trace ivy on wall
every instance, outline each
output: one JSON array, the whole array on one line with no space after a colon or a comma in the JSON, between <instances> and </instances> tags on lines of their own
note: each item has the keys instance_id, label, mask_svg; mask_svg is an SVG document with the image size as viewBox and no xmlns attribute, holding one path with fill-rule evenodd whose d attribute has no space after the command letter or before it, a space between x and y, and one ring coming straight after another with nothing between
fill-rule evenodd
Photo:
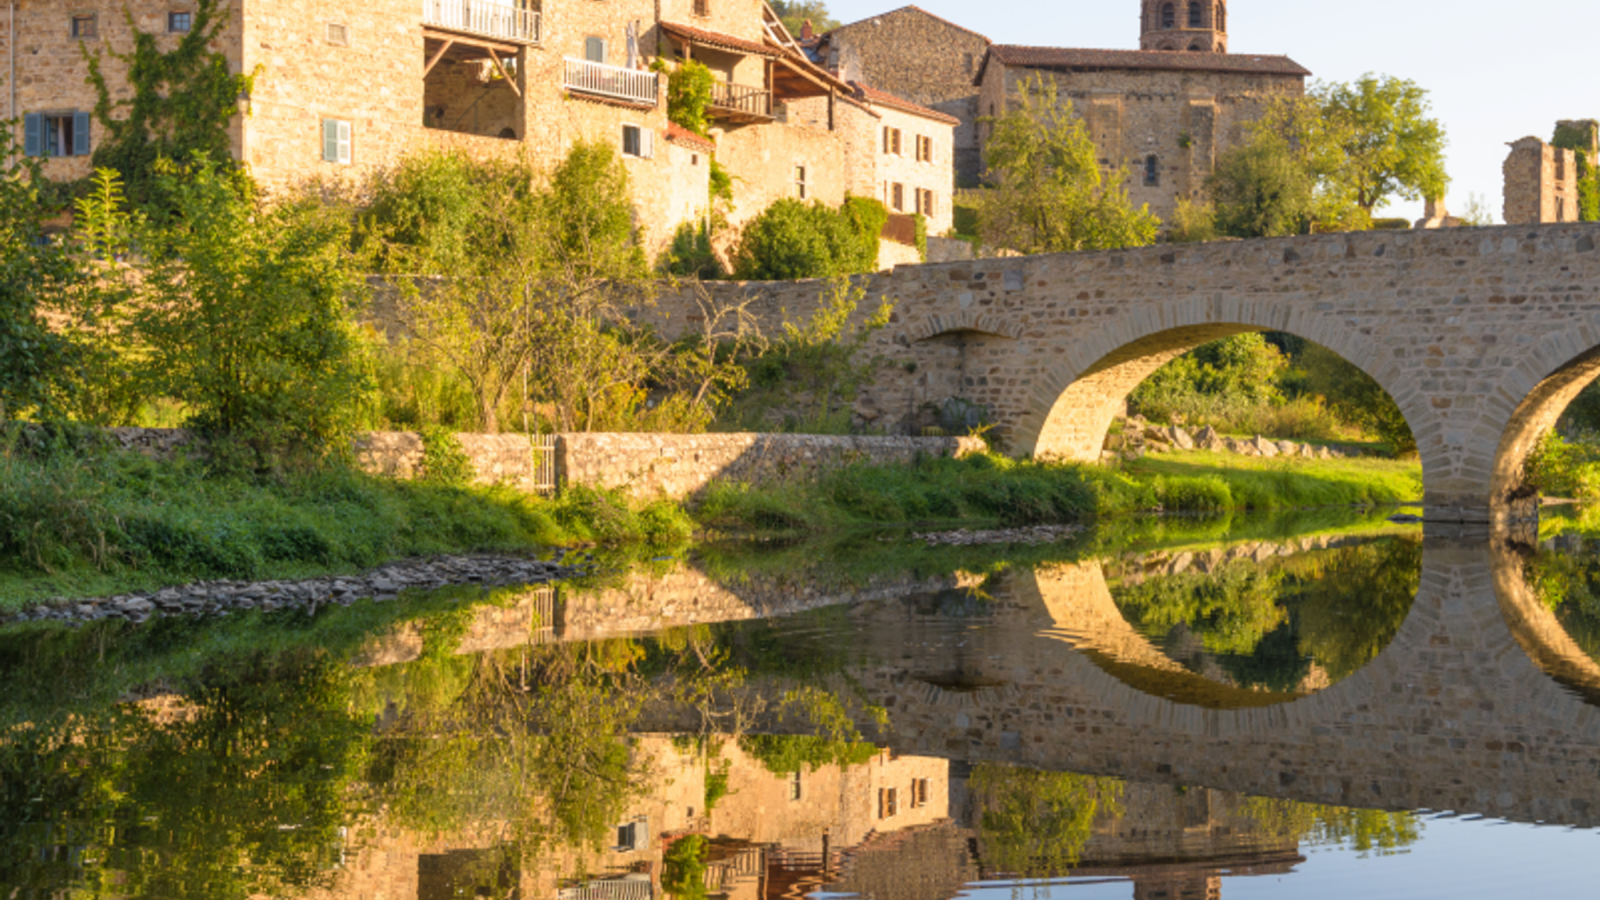
<instances>
[{"instance_id":1,"label":"ivy on wall","mask_svg":"<svg viewBox=\"0 0 1600 900\"><path fill-rule=\"evenodd\" d=\"M1600 129L1600 123L1590 120L1576 123L1577 127L1568 124L1558 125L1551 143L1554 147L1573 150L1575 154L1578 179L1579 217L1581 221L1600 221L1600 161L1590 159L1594 132Z\"/></svg>"},{"instance_id":2,"label":"ivy on wall","mask_svg":"<svg viewBox=\"0 0 1600 900\"><path fill-rule=\"evenodd\" d=\"M123 12L133 37L133 50L122 54L105 44L91 52L87 44L81 48L89 67L88 81L98 94L94 114L105 135L93 152L93 166L115 170L123 176L129 200L140 205L158 203L157 170L163 160L183 164L206 157L221 166L232 166L229 126L252 89L255 75L232 73L227 57L210 46L227 22L228 12L218 9L220 0L195 0L192 27L169 52L160 50L156 35L139 30L126 7ZM124 65L132 90L127 99L114 99L103 70L106 56Z\"/></svg>"}]
</instances>

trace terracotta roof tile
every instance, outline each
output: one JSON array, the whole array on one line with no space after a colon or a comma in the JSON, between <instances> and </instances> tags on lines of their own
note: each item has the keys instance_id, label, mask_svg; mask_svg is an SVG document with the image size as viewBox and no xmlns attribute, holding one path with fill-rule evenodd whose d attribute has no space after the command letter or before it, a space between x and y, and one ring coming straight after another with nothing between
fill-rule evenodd
<instances>
[{"instance_id":1,"label":"terracotta roof tile","mask_svg":"<svg viewBox=\"0 0 1600 900\"><path fill-rule=\"evenodd\" d=\"M665 135L667 140L699 148L709 152L715 151L716 147L714 142L675 123L668 123Z\"/></svg>"},{"instance_id":2,"label":"terracotta roof tile","mask_svg":"<svg viewBox=\"0 0 1600 900\"><path fill-rule=\"evenodd\" d=\"M764 43L669 21L663 21L660 26L664 32L681 40L729 51L776 58L784 54Z\"/></svg>"},{"instance_id":3,"label":"terracotta roof tile","mask_svg":"<svg viewBox=\"0 0 1600 900\"><path fill-rule=\"evenodd\" d=\"M865 101L954 126L961 124L959 119L858 82L848 82L857 92L860 98Z\"/></svg>"},{"instance_id":4,"label":"terracotta roof tile","mask_svg":"<svg viewBox=\"0 0 1600 900\"><path fill-rule=\"evenodd\" d=\"M1004 45L991 45L975 80L980 81L990 59L997 59L1002 65L1038 68L1069 69L1079 68L1190 71L1297 76L1310 76L1310 71L1286 56L1234 54L1184 51L1102 50Z\"/></svg>"}]
</instances>

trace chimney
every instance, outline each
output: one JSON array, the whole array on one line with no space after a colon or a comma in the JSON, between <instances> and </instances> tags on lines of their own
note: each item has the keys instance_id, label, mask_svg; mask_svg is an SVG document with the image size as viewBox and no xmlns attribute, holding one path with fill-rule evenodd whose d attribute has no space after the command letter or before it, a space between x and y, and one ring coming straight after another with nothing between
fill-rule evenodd
<instances>
[{"instance_id":1,"label":"chimney","mask_svg":"<svg viewBox=\"0 0 1600 900\"><path fill-rule=\"evenodd\" d=\"M803 23L801 28L800 39L802 41L808 42L814 39L814 31L812 23L808 18Z\"/></svg>"}]
</instances>

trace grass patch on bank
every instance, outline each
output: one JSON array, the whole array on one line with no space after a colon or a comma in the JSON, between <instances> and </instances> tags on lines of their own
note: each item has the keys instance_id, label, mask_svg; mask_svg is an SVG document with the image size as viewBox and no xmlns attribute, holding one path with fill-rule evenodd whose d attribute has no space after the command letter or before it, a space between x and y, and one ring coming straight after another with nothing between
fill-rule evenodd
<instances>
[{"instance_id":1,"label":"grass patch on bank","mask_svg":"<svg viewBox=\"0 0 1600 900\"><path fill-rule=\"evenodd\" d=\"M1266 460L1225 454L1198 453L1150 457L1116 468L1014 460L994 454L959 459L927 458L908 466L854 465L810 483L759 489L729 484L714 484L696 511L696 519L710 528L764 532L811 533L867 525L912 524L939 526L957 523L1009 527L1070 522L1096 516L1112 516L1154 511L1206 513L1240 510L1394 504L1417 500L1423 494L1418 463L1370 459L1319 460L1299 459Z\"/></svg>"},{"instance_id":2,"label":"grass patch on bank","mask_svg":"<svg viewBox=\"0 0 1600 900\"><path fill-rule=\"evenodd\" d=\"M80 448L28 452L16 449L0 454L0 610L55 596L93 596L207 579L297 578L367 569L398 558L448 553L521 551L571 543L679 542L692 534L693 524L676 504L631 505L617 493L585 489L569 491L555 501L503 488L474 488L379 478L340 466L265 475L220 474L197 461L155 462L133 453Z\"/></svg>"}]
</instances>

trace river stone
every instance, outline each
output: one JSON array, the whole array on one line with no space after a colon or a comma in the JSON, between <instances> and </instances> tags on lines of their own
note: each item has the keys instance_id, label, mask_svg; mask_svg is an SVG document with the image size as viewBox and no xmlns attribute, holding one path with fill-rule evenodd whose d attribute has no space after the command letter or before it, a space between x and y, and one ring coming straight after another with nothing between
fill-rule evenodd
<instances>
[{"instance_id":1,"label":"river stone","mask_svg":"<svg viewBox=\"0 0 1600 900\"><path fill-rule=\"evenodd\" d=\"M1191 451L1195 449L1195 443L1190 434L1182 428L1174 425L1169 431L1169 437L1171 442L1176 448L1186 451Z\"/></svg>"},{"instance_id":2,"label":"river stone","mask_svg":"<svg viewBox=\"0 0 1600 900\"><path fill-rule=\"evenodd\" d=\"M1257 455L1266 458L1271 458L1278 455L1278 451L1275 444L1258 435L1249 444L1255 451L1253 455Z\"/></svg>"}]
</instances>

